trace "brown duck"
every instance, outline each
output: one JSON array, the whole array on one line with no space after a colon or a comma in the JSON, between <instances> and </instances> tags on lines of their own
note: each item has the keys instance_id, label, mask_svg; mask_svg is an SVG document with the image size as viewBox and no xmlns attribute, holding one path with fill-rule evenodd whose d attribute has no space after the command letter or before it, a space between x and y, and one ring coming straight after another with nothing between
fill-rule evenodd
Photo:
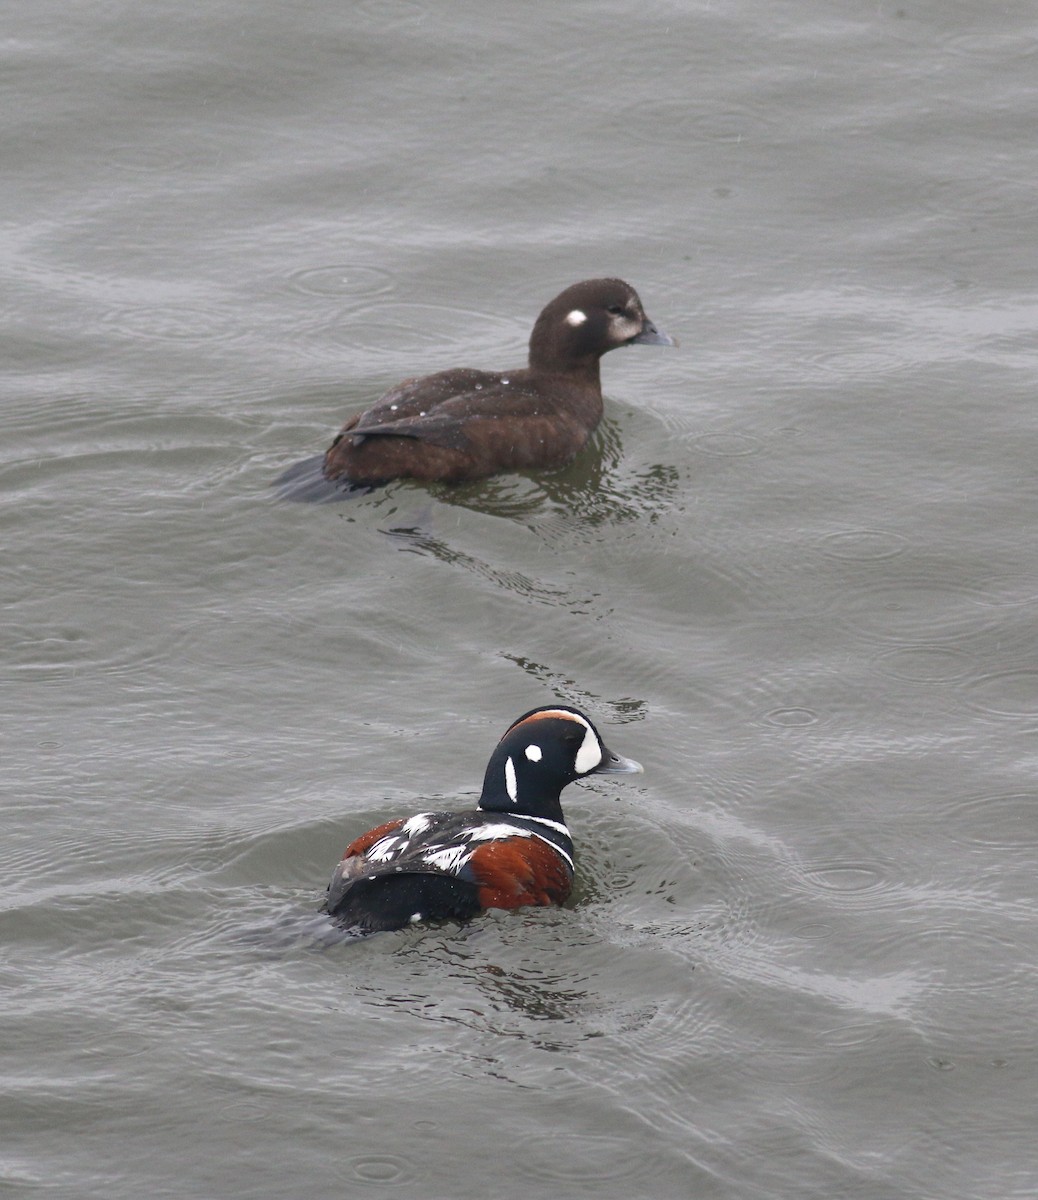
<instances>
[{"instance_id":1,"label":"brown duck","mask_svg":"<svg viewBox=\"0 0 1038 1200\"><path fill-rule=\"evenodd\" d=\"M623 280L606 278L574 283L551 301L537 318L529 342L528 367L500 373L459 367L401 383L386 393L372 407L349 418L324 456L320 474L340 491L374 487L399 478L457 483L512 471L560 468L572 460L585 445L603 414L599 361L606 352L630 344L677 345L648 319L636 291ZM309 464L300 464L281 477L284 484L302 476Z\"/></svg>"}]
</instances>

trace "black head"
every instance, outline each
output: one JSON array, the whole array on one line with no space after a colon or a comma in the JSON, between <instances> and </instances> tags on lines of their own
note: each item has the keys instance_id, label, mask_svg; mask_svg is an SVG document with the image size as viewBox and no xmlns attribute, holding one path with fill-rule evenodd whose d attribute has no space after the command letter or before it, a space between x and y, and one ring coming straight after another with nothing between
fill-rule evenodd
<instances>
[{"instance_id":1,"label":"black head","mask_svg":"<svg viewBox=\"0 0 1038 1200\"><path fill-rule=\"evenodd\" d=\"M487 768L479 808L486 810L561 819L560 795L563 787L580 778L593 774L624 774L641 772L641 764L610 752L589 719L577 710L563 705L534 709L520 717L510 726L494 751Z\"/></svg>"},{"instance_id":2,"label":"black head","mask_svg":"<svg viewBox=\"0 0 1038 1200\"><path fill-rule=\"evenodd\" d=\"M633 344L677 345L676 341L658 329L647 317L635 289L622 280L606 278L583 281L569 287L548 304L537 319L530 339L529 362L531 369L566 371L586 369L611 349Z\"/></svg>"}]
</instances>

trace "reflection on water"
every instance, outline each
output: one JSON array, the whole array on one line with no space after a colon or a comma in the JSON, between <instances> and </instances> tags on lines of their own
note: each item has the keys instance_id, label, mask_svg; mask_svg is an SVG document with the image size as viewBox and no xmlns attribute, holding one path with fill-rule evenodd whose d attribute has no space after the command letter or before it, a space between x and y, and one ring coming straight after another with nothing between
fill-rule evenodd
<instances>
[{"instance_id":1,"label":"reflection on water","mask_svg":"<svg viewBox=\"0 0 1038 1200\"><path fill-rule=\"evenodd\" d=\"M570 466L556 472L538 472L523 476L508 474L466 484L417 484L405 481L385 486L423 488L446 505L460 507L488 516L523 521L549 535L556 526L593 528L641 519L655 521L676 496L681 476L675 465L657 464L638 472L625 465L618 421L605 417L585 448ZM378 489L357 488L322 477L323 454L298 461L283 471L272 484L279 499L320 504L355 500Z\"/></svg>"},{"instance_id":2,"label":"reflection on water","mask_svg":"<svg viewBox=\"0 0 1038 1200\"><path fill-rule=\"evenodd\" d=\"M447 564L460 567L488 581L502 590L518 597L555 608L587 604L584 597L573 597L570 589L532 578L523 572L496 567L475 556L454 548L445 539L414 529L400 527L385 532L396 541L403 552L429 556Z\"/></svg>"},{"instance_id":3,"label":"reflection on water","mask_svg":"<svg viewBox=\"0 0 1038 1200\"><path fill-rule=\"evenodd\" d=\"M515 522L537 537L540 542L565 554L567 547L581 546L583 553L599 545L607 556L613 530L640 521L654 522L668 508L680 482L677 468L657 466L640 473L624 467L622 446L617 423L606 420L574 464L560 472L533 476L502 476L458 487L434 485L429 491L440 503L488 518ZM602 598L574 571L561 572L575 581L571 584L533 577L506 564L505 554L492 561L457 547L440 529L447 523L445 515L423 503L416 524L392 526L384 531L403 552L426 556L474 574L512 595L550 607L582 614L597 612ZM549 562L550 569L558 571L558 559Z\"/></svg>"},{"instance_id":4,"label":"reflection on water","mask_svg":"<svg viewBox=\"0 0 1038 1200\"><path fill-rule=\"evenodd\" d=\"M645 700L626 697L613 700L593 693L580 686L576 681L541 663L535 662L525 657L503 652L501 657L514 664L549 690L556 699L582 709L611 723L624 724L645 719L648 710Z\"/></svg>"},{"instance_id":5,"label":"reflection on water","mask_svg":"<svg viewBox=\"0 0 1038 1200\"><path fill-rule=\"evenodd\" d=\"M446 504L466 507L486 515L521 520L545 537L576 536L583 530L640 520L654 521L674 501L681 476L676 466L659 464L638 471L625 458L619 421L606 415L575 462L560 471L536 473L527 479L501 478L455 488L438 488L435 495Z\"/></svg>"}]
</instances>

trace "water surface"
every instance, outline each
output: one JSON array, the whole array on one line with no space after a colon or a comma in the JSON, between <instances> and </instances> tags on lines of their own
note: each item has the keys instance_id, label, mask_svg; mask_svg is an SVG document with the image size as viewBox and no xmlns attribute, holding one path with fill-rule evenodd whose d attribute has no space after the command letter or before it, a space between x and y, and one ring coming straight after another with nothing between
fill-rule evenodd
<instances>
[{"instance_id":1,"label":"water surface","mask_svg":"<svg viewBox=\"0 0 1038 1200\"><path fill-rule=\"evenodd\" d=\"M3 39L5 333L3 364L4 820L0 1180L5 1196L379 1196L954 1200L1034 1196L1038 662L1035 650L1035 89L1038 19L1031 5L885 4L846 13L790 4L579 3L555 9L414 3L134 5L83 0L12 12ZM680 351L624 350L603 362L608 415L588 452L564 472L447 489L400 484L340 506L278 503L268 483L292 461L321 450L342 418L404 376L454 365L519 366L538 309L567 283L606 272L628 278ZM424 929L328 946L313 915L337 855L356 833L395 814L472 800L493 742L518 713L556 699L588 710L615 749L645 762L644 776L572 787L566 805L580 855L576 893L566 909L490 915L463 929Z\"/></svg>"}]
</instances>

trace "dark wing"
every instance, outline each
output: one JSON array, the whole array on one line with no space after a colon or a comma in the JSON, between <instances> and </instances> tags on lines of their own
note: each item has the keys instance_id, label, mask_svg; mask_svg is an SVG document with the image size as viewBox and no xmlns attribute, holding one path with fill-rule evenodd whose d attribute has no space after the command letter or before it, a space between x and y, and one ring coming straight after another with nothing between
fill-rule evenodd
<instances>
[{"instance_id":1,"label":"dark wing","mask_svg":"<svg viewBox=\"0 0 1038 1200\"><path fill-rule=\"evenodd\" d=\"M563 903L571 888L573 873L569 858L548 842L502 817L500 835L485 839L485 814L434 812L383 824L352 843L332 878L324 910L342 925L364 932L401 928L417 920L466 920L488 907L506 908Z\"/></svg>"},{"instance_id":2,"label":"dark wing","mask_svg":"<svg viewBox=\"0 0 1038 1200\"><path fill-rule=\"evenodd\" d=\"M372 932L399 929L419 920L466 920L478 914L482 909L475 885L456 876L441 872L400 871L359 877L333 907L329 902L325 909L340 925L362 932Z\"/></svg>"},{"instance_id":3,"label":"dark wing","mask_svg":"<svg viewBox=\"0 0 1038 1200\"><path fill-rule=\"evenodd\" d=\"M343 432L366 433L372 428L391 425L433 413L443 403L460 396L487 390L499 382L500 374L468 368L455 368L428 376L407 379L385 393L371 407L357 415L343 427Z\"/></svg>"},{"instance_id":4,"label":"dark wing","mask_svg":"<svg viewBox=\"0 0 1038 1200\"><path fill-rule=\"evenodd\" d=\"M425 812L406 818L394 819L370 830L356 839L348 846L329 883L323 910L337 916L346 897L357 887L371 882L373 878L392 876L411 870L417 865L426 872L439 869L422 861L422 856L430 847L430 843L443 842L443 828L457 823L458 815L452 812Z\"/></svg>"},{"instance_id":5,"label":"dark wing","mask_svg":"<svg viewBox=\"0 0 1038 1200\"><path fill-rule=\"evenodd\" d=\"M360 446L368 437L389 436L410 438L449 449L466 452L472 449L463 427L454 418L437 415L411 418L380 425L368 425L348 431L344 436L350 437L355 445Z\"/></svg>"},{"instance_id":6,"label":"dark wing","mask_svg":"<svg viewBox=\"0 0 1038 1200\"><path fill-rule=\"evenodd\" d=\"M355 856L367 854L371 848L384 839L389 839L399 831L407 823L408 818L399 818L384 823L368 831L350 843L343 855L343 859L351 858Z\"/></svg>"},{"instance_id":7,"label":"dark wing","mask_svg":"<svg viewBox=\"0 0 1038 1200\"><path fill-rule=\"evenodd\" d=\"M345 434L359 444L367 436L395 436L411 438L448 449L470 453L482 446L503 442L498 453L505 453L518 439L535 441L542 445L556 435L560 416L547 410L543 398L520 388L508 392L498 387L490 397L481 391L455 396L442 403L433 411L385 424L359 424ZM487 412L488 400L492 401L492 411Z\"/></svg>"}]
</instances>

